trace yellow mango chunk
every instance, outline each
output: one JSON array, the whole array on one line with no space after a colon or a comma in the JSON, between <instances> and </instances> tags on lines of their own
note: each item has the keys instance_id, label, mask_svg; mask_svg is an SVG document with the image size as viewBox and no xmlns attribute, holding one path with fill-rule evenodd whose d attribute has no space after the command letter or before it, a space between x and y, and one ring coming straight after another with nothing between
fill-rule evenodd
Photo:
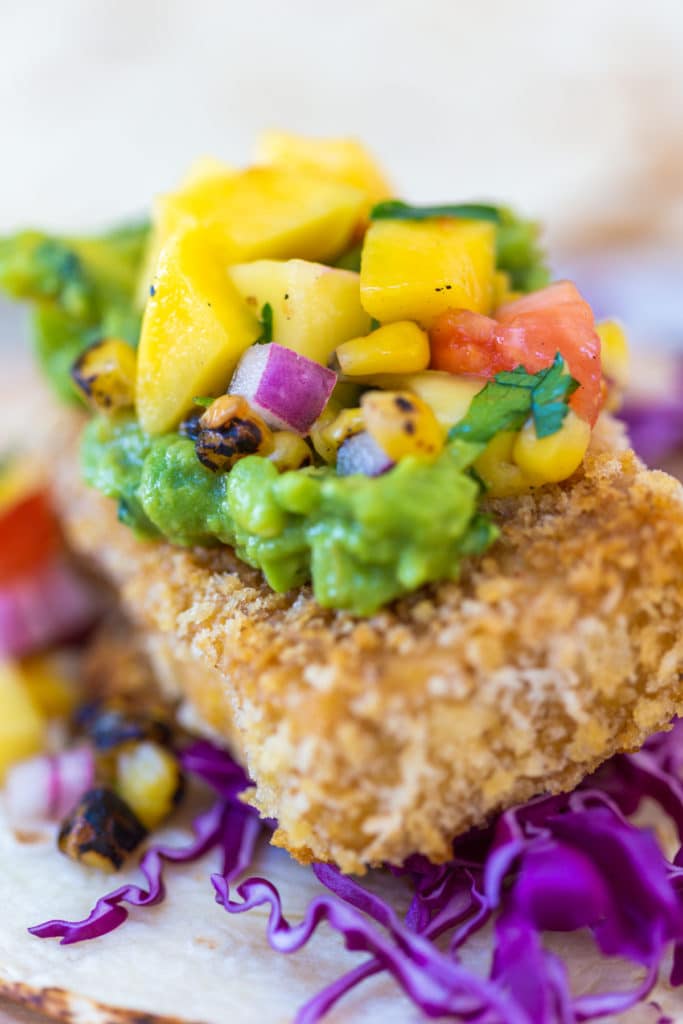
<instances>
[{"instance_id":1,"label":"yellow mango chunk","mask_svg":"<svg viewBox=\"0 0 683 1024\"><path fill-rule=\"evenodd\" d=\"M441 426L447 430L466 416L473 398L485 385L486 381L473 378L463 377L436 370L426 370L415 374L386 374L369 377L365 382L371 386L391 390L406 390L417 394L432 410Z\"/></svg>"},{"instance_id":2,"label":"yellow mango chunk","mask_svg":"<svg viewBox=\"0 0 683 1024\"><path fill-rule=\"evenodd\" d=\"M195 396L225 392L241 354L259 337L260 328L257 318L248 308L228 278L220 256L200 229L175 236L162 251L154 282L154 293L148 301L143 321L138 353L136 394L138 415L142 428L153 435L173 429L192 408Z\"/></svg>"},{"instance_id":3,"label":"yellow mango chunk","mask_svg":"<svg viewBox=\"0 0 683 1024\"><path fill-rule=\"evenodd\" d=\"M192 175L189 183L174 193L159 197L154 204L152 234L141 280L140 297L145 302L160 252L172 235L199 226L211 234L226 263L236 263L266 258L287 259L295 257L326 262L331 261L347 248L364 216L365 197L358 189L314 175L271 167L254 167L237 173L228 168L222 173Z\"/></svg>"},{"instance_id":4,"label":"yellow mango chunk","mask_svg":"<svg viewBox=\"0 0 683 1024\"><path fill-rule=\"evenodd\" d=\"M596 324L596 330L601 342L601 357L603 373L609 380L621 388L625 388L629 382L630 358L628 342L623 326L615 320L606 320Z\"/></svg>"},{"instance_id":5,"label":"yellow mango chunk","mask_svg":"<svg viewBox=\"0 0 683 1024\"><path fill-rule=\"evenodd\" d=\"M512 453L513 460L527 478L531 484L538 485L565 480L573 474L582 462L590 442L591 434L590 425L571 410L568 410L560 429L554 433L543 438L538 438L533 420L528 421L519 433L515 441Z\"/></svg>"},{"instance_id":6,"label":"yellow mango chunk","mask_svg":"<svg viewBox=\"0 0 683 1024\"><path fill-rule=\"evenodd\" d=\"M272 307L274 341L326 366L337 346L348 339L369 331L371 319L361 306L359 274L300 259L286 261L263 260L237 265L229 269L230 279L253 313L258 317L266 302Z\"/></svg>"},{"instance_id":7,"label":"yellow mango chunk","mask_svg":"<svg viewBox=\"0 0 683 1024\"><path fill-rule=\"evenodd\" d=\"M450 218L440 218L426 221L380 220L371 223L365 238L361 266L361 301L367 312L379 321L414 320L427 329L439 314L450 308L463 308L482 313L489 313L492 307L495 267L495 226L488 222Z\"/></svg>"},{"instance_id":8,"label":"yellow mango chunk","mask_svg":"<svg viewBox=\"0 0 683 1024\"><path fill-rule=\"evenodd\" d=\"M24 685L20 672L12 663L0 663L0 708L3 712L0 716L0 782L13 764L37 753L42 749L45 738L45 722Z\"/></svg>"},{"instance_id":9,"label":"yellow mango chunk","mask_svg":"<svg viewBox=\"0 0 683 1024\"><path fill-rule=\"evenodd\" d=\"M282 132L270 131L261 136L257 145L256 163L299 170L318 175L356 188L366 194L371 205L394 194L392 187L379 166L364 146L354 138L335 138L327 139L311 138Z\"/></svg>"},{"instance_id":10,"label":"yellow mango chunk","mask_svg":"<svg viewBox=\"0 0 683 1024\"><path fill-rule=\"evenodd\" d=\"M77 667L67 655L53 653L47 654L35 655L22 659L19 668L24 687L40 713L48 718L67 717L75 710L79 696L79 688L77 682Z\"/></svg>"},{"instance_id":11,"label":"yellow mango chunk","mask_svg":"<svg viewBox=\"0 0 683 1024\"><path fill-rule=\"evenodd\" d=\"M193 161L181 182L181 189L192 188L202 184L213 178L224 178L237 174L237 169L221 160L211 156L203 156L197 158Z\"/></svg>"},{"instance_id":12,"label":"yellow mango chunk","mask_svg":"<svg viewBox=\"0 0 683 1024\"><path fill-rule=\"evenodd\" d=\"M428 335L414 323L409 321L399 321L379 328L364 337L355 338L338 346L337 357L342 373L351 376L385 373L410 373L424 370L430 363L430 348Z\"/></svg>"}]
</instances>

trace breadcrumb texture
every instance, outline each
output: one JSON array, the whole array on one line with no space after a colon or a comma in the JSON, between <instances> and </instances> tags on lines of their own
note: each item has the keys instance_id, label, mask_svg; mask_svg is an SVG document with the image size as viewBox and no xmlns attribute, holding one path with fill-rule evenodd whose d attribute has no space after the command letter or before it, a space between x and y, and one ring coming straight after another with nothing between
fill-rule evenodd
<instances>
[{"instance_id":1,"label":"breadcrumb texture","mask_svg":"<svg viewBox=\"0 0 683 1024\"><path fill-rule=\"evenodd\" d=\"M319 608L308 588L282 596L272 593L259 574L240 563L229 549L189 550L142 542L116 523L113 506L77 481L73 460L59 479L59 495L72 542L100 565L120 589L129 613L182 669L177 677L186 697L209 726L233 742L256 784L249 798L262 814L280 822L274 841L302 860L331 860L350 873L380 862L399 863L416 851L435 861L449 858L453 837L502 808L541 792L567 790L614 752L633 749L683 709L683 488L667 474L646 470L625 444L617 424L605 417L581 471L565 485L544 488L533 495L491 503L503 535L487 555L465 565L460 582L429 587L366 620Z\"/></svg>"}]
</instances>

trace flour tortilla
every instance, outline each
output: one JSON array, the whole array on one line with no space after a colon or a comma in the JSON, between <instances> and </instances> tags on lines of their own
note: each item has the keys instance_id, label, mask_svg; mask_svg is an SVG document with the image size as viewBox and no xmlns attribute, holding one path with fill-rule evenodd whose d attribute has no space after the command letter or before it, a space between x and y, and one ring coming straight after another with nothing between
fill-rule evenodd
<instances>
[{"instance_id":1,"label":"flour tortilla","mask_svg":"<svg viewBox=\"0 0 683 1024\"><path fill-rule=\"evenodd\" d=\"M306 949L289 957L271 951L265 939L267 911L259 909L238 917L229 916L214 902L209 876L219 863L211 856L196 864L168 869L168 898L159 907L132 911L129 921L117 931L96 941L67 947L29 936L27 927L52 916L80 919L112 884L112 879L68 861L55 851L53 832L48 829L17 837L0 816L0 996L40 1010L49 1017L71 1024L285 1024L292 1021L297 1008L320 988L360 962L363 956L345 951L340 937L324 926ZM367 980L329 1015L328 1024L416 1024L423 1019L388 976ZM633 967L598 957L587 934L553 936L550 946L568 960L576 991L586 992L625 987L640 975ZM271 879L279 887L287 916L293 922L301 919L308 901L322 890L310 870L293 863L286 853L264 845L254 871ZM683 995L661 982L652 998L674 1021L683 1021ZM489 934L477 935L464 954L467 965L484 973L489 962ZM655 1024L661 1013L651 1002L619 1017L626 1024ZM388 876L377 876L376 883L398 908L405 907L406 893L400 882ZM189 836L187 813L159 836L164 842L181 843ZM133 868L114 881L140 880Z\"/></svg>"}]
</instances>

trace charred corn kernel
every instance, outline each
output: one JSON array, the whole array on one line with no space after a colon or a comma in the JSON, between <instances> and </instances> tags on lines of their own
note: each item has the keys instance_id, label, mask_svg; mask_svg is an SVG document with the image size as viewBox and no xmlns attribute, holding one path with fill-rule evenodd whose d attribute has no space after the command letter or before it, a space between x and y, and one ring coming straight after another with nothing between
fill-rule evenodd
<instances>
[{"instance_id":1,"label":"charred corn kernel","mask_svg":"<svg viewBox=\"0 0 683 1024\"><path fill-rule=\"evenodd\" d=\"M108 788L99 787L89 791L82 797L77 806L61 826L58 838L58 849L71 859L106 872L115 872L122 867L126 859L142 842L147 834L143 825L132 810L121 797Z\"/></svg>"},{"instance_id":2,"label":"charred corn kernel","mask_svg":"<svg viewBox=\"0 0 683 1024\"><path fill-rule=\"evenodd\" d=\"M177 759L171 751L151 741L146 741L124 747L118 754L116 772L116 792L133 811L141 823L149 830L156 828L172 811L178 800L182 787L182 778Z\"/></svg>"},{"instance_id":3,"label":"charred corn kernel","mask_svg":"<svg viewBox=\"0 0 683 1024\"><path fill-rule=\"evenodd\" d=\"M408 455L414 455L435 458L444 447L445 433L431 408L415 394L405 391L371 391L365 393L361 400L365 428L376 442L394 462Z\"/></svg>"},{"instance_id":4,"label":"charred corn kernel","mask_svg":"<svg viewBox=\"0 0 683 1024\"><path fill-rule=\"evenodd\" d=\"M326 429L326 436L330 444L334 447L335 451L349 438L365 429L365 423L363 411L359 406L340 410L341 411Z\"/></svg>"},{"instance_id":5,"label":"charred corn kernel","mask_svg":"<svg viewBox=\"0 0 683 1024\"><path fill-rule=\"evenodd\" d=\"M521 494L529 490L530 484L524 473L513 461L513 450L518 437L517 431L503 431L494 436L484 451L474 463L474 469L487 488L487 495L491 497L507 497Z\"/></svg>"},{"instance_id":6,"label":"charred corn kernel","mask_svg":"<svg viewBox=\"0 0 683 1024\"><path fill-rule=\"evenodd\" d=\"M45 722L24 684L19 668L10 662L0 663L0 782L11 765L40 751L45 741Z\"/></svg>"},{"instance_id":7,"label":"charred corn kernel","mask_svg":"<svg viewBox=\"0 0 683 1024\"><path fill-rule=\"evenodd\" d=\"M109 338L96 342L87 348L75 362L71 372L72 378L78 390L88 403L98 411L107 413L134 406L135 401L136 355L130 345L118 338Z\"/></svg>"},{"instance_id":8,"label":"charred corn kernel","mask_svg":"<svg viewBox=\"0 0 683 1024\"><path fill-rule=\"evenodd\" d=\"M57 654L36 655L22 659L20 666L20 672L26 689L39 711L48 718L66 718L75 710L79 697L78 686L76 681L77 673L73 664L65 657L61 657Z\"/></svg>"},{"instance_id":9,"label":"charred corn kernel","mask_svg":"<svg viewBox=\"0 0 683 1024\"><path fill-rule=\"evenodd\" d=\"M320 416L310 428L309 437L317 454L328 464L334 464L336 460L337 447L327 433L328 429L340 413L341 405L333 397L327 404Z\"/></svg>"},{"instance_id":10,"label":"charred corn kernel","mask_svg":"<svg viewBox=\"0 0 683 1024\"><path fill-rule=\"evenodd\" d=\"M312 464L312 452L305 440L300 436L290 431L276 431L273 435L273 448L267 457L270 461L274 463L280 472L298 469Z\"/></svg>"},{"instance_id":11,"label":"charred corn kernel","mask_svg":"<svg viewBox=\"0 0 683 1024\"><path fill-rule=\"evenodd\" d=\"M228 471L239 460L249 455L268 455L274 448L273 432L242 396L232 395L222 395L211 404L199 420L195 449L198 459L213 472Z\"/></svg>"},{"instance_id":12,"label":"charred corn kernel","mask_svg":"<svg viewBox=\"0 0 683 1024\"><path fill-rule=\"evenodd\" d=\"M629 365L630 361L628 343L624 329L616 320L606 320L596 325L596 329L601 342L601 356L603 373L608 380L623 389L629 384Z\"/></svg>"},{"instance_id":13,"label":"charred corn kernel","mask_svg":"<svg viewBox=\"0 0 683 1024\"><path fill-rule=\"evenodd\" d=\"M413 373L426 369L430 360L429 336L412 321L400 321L380 327L366 336L353 339L344 343L337 348L336 352L340 367L343 373L349 376L357 376L384 373Z\"/></svg>"},{"instance_id":14,"label":"charred corn kernel","mask_svg":"<svg viewBox=\"0 0 683 1024\"><path fill-rule=\"evenodd\" d=\"M520 432L514 444L512 455L514 461L531 484L538 485L565 480L572 475L582 462L590 441L591 431L589 424L570 409L567 413L561 428L553 434L543 438L537 437L533 420L528 421Z\"/></svg>"}]
</instances>

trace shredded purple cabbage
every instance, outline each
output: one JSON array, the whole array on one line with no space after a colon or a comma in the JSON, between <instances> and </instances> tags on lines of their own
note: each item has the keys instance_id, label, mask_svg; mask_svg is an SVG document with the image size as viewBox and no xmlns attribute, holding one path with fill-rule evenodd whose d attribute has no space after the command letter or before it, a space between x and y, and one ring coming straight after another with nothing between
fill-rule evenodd
<instances>
[{"instance_id":1,"label":"shredded purple cabbage","mask_svg":"<svg viewBox=\"0 0 683 1024\"><path fill-rule=\"evenodd\" d=\"M683 721L670 732L654 737L639 754L615 757L571 794L536 799L502 814L490 828L473 832L454 842L454 857L447 865L433 865L421 857L413 857L402 867L388 869L408 882L414 895L403 919L383 899L330 865L317 864L311 869L327 892L313 900L299 924L288 923L276 887L263 877L237 881L249 870L263 823L238 797L249 781L240 767L223 751L202 740L183 753L184 769L211 785L218 795L214 806L195 821L193 841L185 848L149 847L140 864L149 888L127 885L100 899L88 918L80 922L52 921L31 929L32 934L69 943L95 938L119 927L129 915L124 906L147 907L164 899L164 863L190 863L216 847L222 854L222 870L211 878L217 902L233 915L264 906L269 909L267 932L272 949L291 954L307 944L323 921L340 933L347 948L370 956L311 999L299 1012L296 1024L316 1024L348 992L376 973L387 971L425 1016L465 1020L474 1024L570 1024L625 1010L647 997L657 979L663 955L673 945L672 985L683 984L683 846L670 863L650 831L636 827L627 819L648 796L669 815L683 844ZM544 931L571 931L588 928L601 955L622 957L644 968L642 980L631 990L574 996L564 962L541 944ZM484 978L465 967L459 952L471 936L494 917L490 975Z\"/></svg>"}]
</instances>

